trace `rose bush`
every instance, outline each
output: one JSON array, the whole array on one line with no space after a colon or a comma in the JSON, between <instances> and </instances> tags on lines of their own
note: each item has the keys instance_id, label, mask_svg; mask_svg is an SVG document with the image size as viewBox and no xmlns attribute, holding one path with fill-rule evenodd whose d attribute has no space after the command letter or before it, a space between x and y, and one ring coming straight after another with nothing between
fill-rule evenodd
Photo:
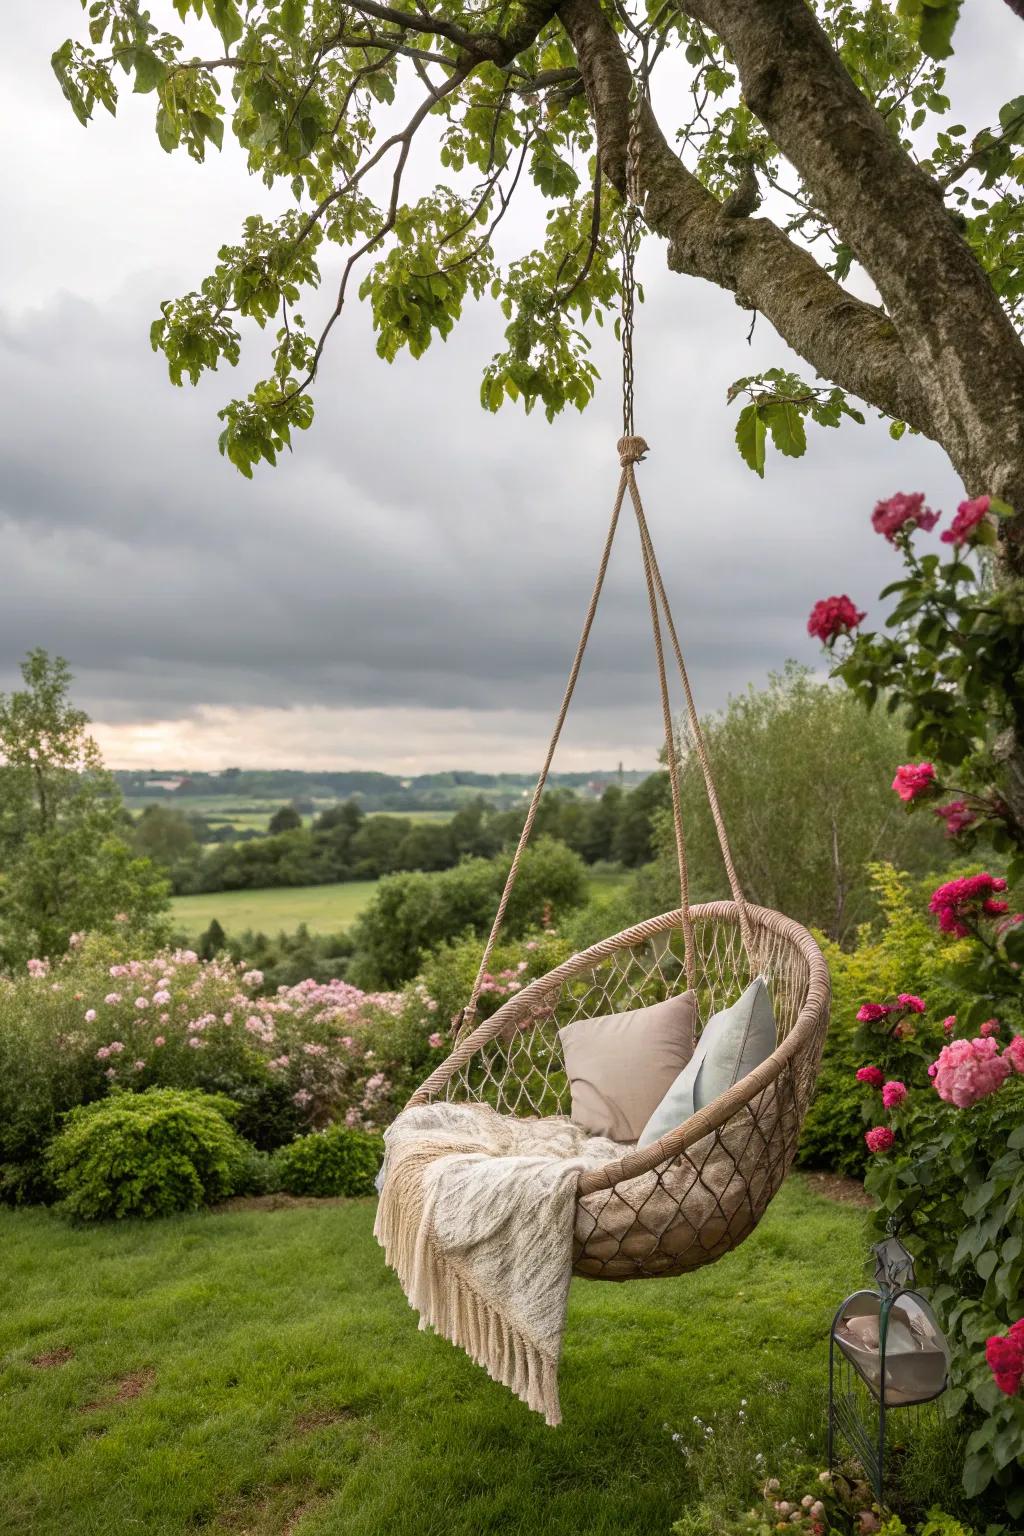
<instances>
[{"instance_id":1,"label":"rose bush","mask_svg":"<svg viewBox=\"0 0 1024 1536\"><path fill-rule=\"evenodd\" d=\"M919 1282L928 1288L952 1349L951 1388L942 1401L947 1414L970 1424L962 1481L969 1497L987 1496L1017 1517L1024 1515L1024 1323L1020 1322L1024 1252L1024 1040L1018 998L1006 1000L1015 1014L984 1034L966 1035L955 1017L917 1028L911 1040L895 1038L884 1019L865 1024L872 1052L890 1069L898 1052L900 1079L881 1084L862 1080L865 1118L884 1121L864 1137L874 1160L864 1183L879 1203L873 1220L879 1236L894 1226L915 1256ZM916 1071L908 1070L908 1057L917 1056Z\"/></svg>"}]
</instances>

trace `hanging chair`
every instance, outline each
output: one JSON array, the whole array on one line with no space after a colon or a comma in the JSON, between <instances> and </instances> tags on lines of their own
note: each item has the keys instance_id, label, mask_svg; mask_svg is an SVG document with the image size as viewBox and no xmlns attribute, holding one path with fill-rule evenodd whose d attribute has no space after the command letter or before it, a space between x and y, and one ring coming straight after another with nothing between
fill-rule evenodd
<instances>
[{"instance_id":1,"label":"hanging chair","mask_svg":"<svg viewBox=\"0 0 1024 1536\"><path fill-rule=\"evenodd\" d=\"M778 1041L770 1056L734 1086L655 1143L580 1175L577 1193L573 1270L587 1279L626 1280L678 1274L714 1261L742 1242L757 1224L792 1164L818 1066L828 1020L831 984L823 954L807 929L778 912L747 904L740 887L685 666L633 471L648 445L633 434L631 389L624 410L628 433L619 442L621 477L597 577L556 725L453 1050L410 1098L408 1108L439 1099L488 1103L504 1115L569 1115L570 1094L557 1031L572 1021L649 1005L693 988L702 1022L734 1001L753 978L763 974L771 991ZM639 530L660 688L681 895L680 908L631 927L575 955L507 1000L484 1023L474 1023L481 990L569 706L600 596L623 501L628 490ZM691 907L675 738L664 660L663 623L682 682L692 749L698 756L733 898Z\"/></svg>"},{"instance_id":2,"label":"hanging chair","mask_svg":"<svg viewBox=\"0 0 1024 1536\"><path fill-rule=\"evenodd\" d=\"M689 679L634 474L648 447L634 430L633 357L634 258L639 237L638 159L648 74L645 51L643 90L634 92L627 156L627 195L622 217L622 317L623 435L618 444L621 473L598 572L556 723L453 1050L410 1099L408 1108L439 1099L485 1102L507 1115L568 1115L572 1106L557 1030L572 1021L649 1005L686 989L695 991L700 1021L733 1002L754 977L764 976L771 993L778 1040L770 1056L723 1094L657 1141L578 1177L573 1271L589 1279L620 1280L675 1275L714 1261L742 1242L756 1226L792 1164L816 1075L828 1022L831 984L823 955L808 930L778 912L746 904L733 860ZM680 909L639 923L575 955L510 998L487 1021L475 1024L480 994L578 678L627 492L638 528L660 693L680 889ZM733 899L691 907L676 746L664 653L666 634L681 681L691 746L699 761Z\"/></svg>"}]
</instances>

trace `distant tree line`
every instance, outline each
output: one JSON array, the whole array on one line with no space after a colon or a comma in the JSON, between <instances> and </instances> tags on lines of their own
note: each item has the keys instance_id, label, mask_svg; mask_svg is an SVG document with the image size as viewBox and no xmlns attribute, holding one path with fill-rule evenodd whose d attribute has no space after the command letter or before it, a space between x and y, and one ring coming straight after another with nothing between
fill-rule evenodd
<instances>
[{"instance_id":1,"label":"distant tree line","mask_svg":"<svg viewBox=\"0 0 1024 1536\"><path fill-rule=\"evenodd\" d=\"M130 801L139 799L189 810L189 803L197 798L237 798L239 802L276 800L313 807L314 802L335 801L357 798L364 811L412 812L427 810L457 810L481 795L498 809L512 809L535 782L530 774L454 771L403 778L382 772L358 770L337 771L271 770L229 768L220 773L165 773L116 770L114 776L121 791ZM629 789L647 777L644 771L619 769L615 774L588 772L554 772L549 779L550 787L572 789L594 797L595 787L613 778Z\"/></svg>"},{"instance_id":2,"label":"distant tree line","mask_svg":"<svg viewBox=\"0 0 1024 1536\"><path fill-rule=\"evenodd\" d=\"M159 805L148 806L135 825L135 850L167 868L175 894L310 885L377 878L404 871L437 872L451 868L467 857L492 858L518 838L526 807L499 812L480 797L463 806L448 822L421 822L399 816L367 815L355 798L323 811L307 827L295 807L283 806L273 815L267 835L203 850L193 820L178 808ZM657 818L669 801L667 775L655 772L629 791L613 783L598 800L582 800L571 789L554 789L541 802L535 831L564 843L588 865L608 860L633 869L648 862L655 854Z\"/></svg>"}]
</instances>

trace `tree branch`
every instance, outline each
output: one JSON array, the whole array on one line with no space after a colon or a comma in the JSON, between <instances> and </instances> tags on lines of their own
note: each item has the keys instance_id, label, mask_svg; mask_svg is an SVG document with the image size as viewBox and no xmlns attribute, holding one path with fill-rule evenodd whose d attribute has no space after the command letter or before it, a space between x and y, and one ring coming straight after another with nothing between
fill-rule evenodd
<instances>
[{"instance_id":1,"label":"tree branch","mask_svg":"<svg viewBox=\"0 0 1024 1536\"><path fill-rule=\"evenodd\" d=\"M941 187L901 147L870 102L861 94L805 0L680 0L685 10L724 38L737 65L746 102L799 173L814 198L874 282L893 321L920 392L929 403L924 431L941 442L973 495L988 491L1024 508L1024 349L984 270L943 203Z\"/></svg>"},{"instance_id":2,"label":"tree branch","mask_svg":"<svg viewBox=\"0 0 1024 1536\"><path fill-rule=\"evenodd\" d=\"M889 414L931 434L931 415L895 328L882 311L851 296L773 223L763 218L729 219L720 204L675 156L647 103L641 103L638 115L639 181L645 223L669 241L669 267L710 281L733 292L742 306L759 310L790 345L821 374ZM563 0L558 14L575 48L595 122L604 176L624 194L631 72L618 37L596 0Z\"/></svg>"}]
</instances>

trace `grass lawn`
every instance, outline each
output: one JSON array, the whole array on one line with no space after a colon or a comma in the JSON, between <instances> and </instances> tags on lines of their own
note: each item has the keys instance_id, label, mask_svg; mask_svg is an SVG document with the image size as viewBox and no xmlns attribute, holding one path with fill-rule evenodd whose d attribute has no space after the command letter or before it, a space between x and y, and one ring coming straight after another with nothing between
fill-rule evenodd
<instances>
[{"instance_id":1,"label":"grass lawn","mask_svg":"<svg viewBox=\"0 0 1024 1536\"><path fill-rule=\"evenodd\" d=\"M718 1417L720 1436L734 1435L741 1396L749 1400L742 1444L767 1452L820 1423L830 1313L863 1273L863 1212L826 1201L794 1177L741 1250L695 1275L641 1285L574 1282L561 1377L564 1424L553 1431L453 1347L421 1332L372 1238L373 1202L324 1203L77 1230L43 1209L0 1213L0 1530L18 1536L176 1536L182 1533L241 1536L664 1536L696 1496L695 1465L681 1450L704 1438L692 1419ZM748 1501L747 1474L731 1454L722 1461Z\"/></svg>"},{"instance_id":2,"label":"grass lawn","mask_svg":"<svg viewBox=\"0 0 1024 1536\"><path fill-rule=\"evenodd\" d=\"M234 935L252 929L273 935L282 930L291 931L304 922L313 933L332 933L347 928L372 898L377 882L369 880L336 883L327 885L218 892L172 898L171 908L175 924L192 938L202 933L216 916L227 934Z\"/></svg>"}]
</instances>

